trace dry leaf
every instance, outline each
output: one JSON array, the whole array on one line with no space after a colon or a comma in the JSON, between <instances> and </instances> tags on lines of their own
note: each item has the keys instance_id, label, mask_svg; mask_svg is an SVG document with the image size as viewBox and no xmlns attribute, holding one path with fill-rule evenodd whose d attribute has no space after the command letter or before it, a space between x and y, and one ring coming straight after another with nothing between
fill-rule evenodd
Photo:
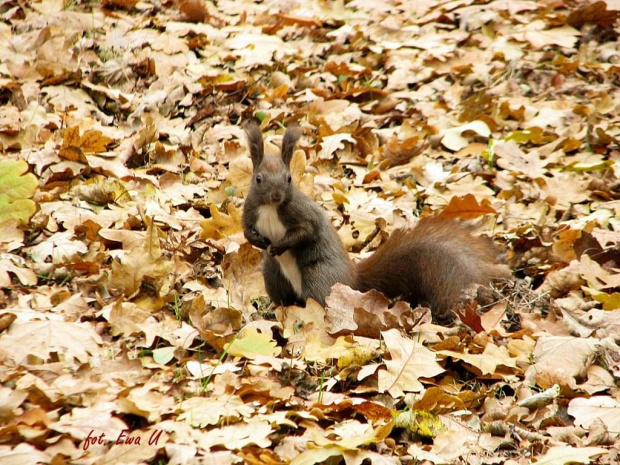
<instances>
[{"instance_id":1,"label":"dry leaf","mask_svg":"<svg viewBox=\"0 0 620 465\"><path fill-rule=\"evenodd\" d=\"M379 370L378 385L379 392L386 392L395 397L401 397L406 392L419 392L423 390L423 386L418 378L430 378L445 371L436 361L436 355L418 342L402 336L396 328L382 333L391 360L385 360L386 370Z\"/></svg>"}]
</instances>

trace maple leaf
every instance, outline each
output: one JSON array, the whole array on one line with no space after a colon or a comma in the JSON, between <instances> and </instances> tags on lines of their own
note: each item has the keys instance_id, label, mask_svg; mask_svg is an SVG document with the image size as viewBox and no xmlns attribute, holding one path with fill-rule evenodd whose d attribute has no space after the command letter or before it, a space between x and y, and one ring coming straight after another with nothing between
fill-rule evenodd
<instances>
[{"instance_id":1,"label":"maple leaf","mask_svg":"<svg viewBox=\"0 0 620 465\"><path fill-rule=\"evenodd\" d=\"M585 428L590 428L594 421L599 420L605 424L611 434L616 434L620 432L620 402L610 397L604 396L596 396L589 398L576 398L571 400L568 407L568 414L575 418L575 423Z\"/></svg>"},{"instance_id":2,"label":"maple leaf","mask_svg":"<svg viewBox=\"0 0 620 465\"><path fill-rule=\"evenodd\" d=\"M595 460L594 456L606 455L609 453L606 449L599 447L583 447L561 446L554 447L551 447L546 453L541 456L537 457L536 464L545 465L550 465L576 463L588 464Z\"/></svg>"},{"instance_id":3,"label":"maple leaf","mask_svg":"<svg viewBox=\"0 0 620 465\"><path fill-rule=\"evenodd\" d=\"M158 228L149 219L147 231L144 242L129 252L123 255L120 260L112 263L109 281L110 287L123 293L127 296L134 296L146 278L151 278L155 279L164 277L168 274L172 266L171 262L162 258Z\"/></svg>"},{"instance_id":4,"label":"maple leaf","mask_svg":"<svg viewBox=\"0 0 620 465\"><path fill-rule=\"evenodd\" d=\"M526 382L535 382L546 389L556 383L574 388L576 384L576 378L585 369L598 349L599 343L595 338L558 337L549 336L538 339L533 355L536 363L526 372ZM562 364L558 365L557 360L563 360Z\"/></svg>"},{"instance_id":5,"label":"maple leaf","mask_svg":"<svg viewBox=\"0 0 620 465\"><path fill-rule=\"evenodd\" d=\"M180 408L183 412L177 419L186 421L193 426L202 428L206 426L218 424L223 419L226 421L237 421L244 417L249 417L254 411L253 407L245 403L239 396L233 395L227 395L215 398L193 397L182 402Z\"/></svg>"},{"instance_id":6,"label":"maple leaf","mask_svg":"<svg viewBox=\"0 0 620 465\"><path fill-rule=\"evenodd\" d=\"M199 445L207 450L216 445L220 445L230 450L241 449L249 445L253 444L259 447L269 447L271 441L268 437L273 431L269 422L257 419L251 419L246 423L239 423L208 431L201 436L199 440Z\"/></svg>"},{"instance_id":7,"label":"maple leaf","mask_svg":"<svg viewBox=\"0 0 620 465\"><path fill-rule=\"evenodd\" d=\"M12 285L11 279L9 273L15 276L24 285L36 285L37 281L37 276L33 271L24 266L25 264L24 260L17 256L9 254L0 254L0 287L10 288Z\"/></svg>"},{"instance_id":8,"label":"maple leaf","mask_svg":"<svg viewBox=\"0 0 620 465\"><path fill-rule=\"evenodd\" d=\"M439 354L452 357L452 358L461 360L470 365L478 369L482 375L487 375L496 373L497 367L501 365L508 368L516 368L516 360L510 356L507 349L503 347L499 347L491 343L486 345L483 354L474 354L460 353L452 351L438 351Z\"/></svg>"}]
</instances>

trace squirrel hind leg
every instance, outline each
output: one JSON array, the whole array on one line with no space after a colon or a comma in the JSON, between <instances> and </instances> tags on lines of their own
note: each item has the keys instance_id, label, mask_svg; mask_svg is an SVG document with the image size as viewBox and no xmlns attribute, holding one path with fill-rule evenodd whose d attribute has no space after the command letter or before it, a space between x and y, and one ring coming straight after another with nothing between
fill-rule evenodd
<instances>
[{"instance_id":1,"label":"squirrel hind leg","mask_svg":"<svg viewBox=\"0 0 620 465\"><path fill-rule=\"evenodd\" d=\"M305 306L305 300L296 293L291 284L282 272L280 264L272 257L267 253L264 254L263 271L266 290L272 302L278 305L292 305Z\"/></svg>"},{"instance_id":2,"label":"squirrel hind leg","mask_svg":"<svg viewBox=\"0 0 620 465\"><path fill-rule=\"evenodd\" d=\"M349 261L331 260L326 263L322 261L313 266L311 265L304 268L304 298L312 298L325 307L326 302L326 298L330 293L332 286L337 283L341 283L354 287L353 270Z\"/></svg>"}]
</instances>

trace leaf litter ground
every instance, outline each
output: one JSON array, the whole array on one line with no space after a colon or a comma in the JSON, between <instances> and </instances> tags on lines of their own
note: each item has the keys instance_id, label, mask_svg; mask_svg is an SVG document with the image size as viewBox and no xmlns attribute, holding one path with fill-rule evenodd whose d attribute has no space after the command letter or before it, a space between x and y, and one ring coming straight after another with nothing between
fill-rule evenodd
<instances>
[{"instance_id":1,"label":"leaf litter ground","mask_svg":"<svg viewBox=\"0 0 620 465\"><path fill-rule=\"evenodd\" d=\"M160 2L117 0L94 2L4 2L0 30L0 363L1 395L0 457L7 463L321 463L614 464L620 447L620 300L619 255L620 62L618 2L458 2L340 1L276 2L183 0ZM269 308L260 273L260 254L244 241L239 219L252 172L240 123L258 116L270 150L276 150L286 125L296 121L305 132L292 163L296 183L325 208L355 259L371 252L392 231L430 213L473 220L503 248L517 279L490 292L472 293L457 325L432 325L428 312L340 286L332 292L326 309L310 301L306 308Z\"/></svg>"}]
</instances>

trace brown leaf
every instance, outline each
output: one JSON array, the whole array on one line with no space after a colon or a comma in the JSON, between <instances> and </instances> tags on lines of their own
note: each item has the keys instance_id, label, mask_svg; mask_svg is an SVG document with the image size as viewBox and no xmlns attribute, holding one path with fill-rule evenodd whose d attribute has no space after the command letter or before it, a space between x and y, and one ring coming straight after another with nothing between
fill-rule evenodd
<instances>
[{"instance_id":1,"label":"brown leaf","mask_svg":"<svg viewBox=\"0 0 620 465\"><path fill-rule=\"evenodd\" d=\"M571 12L567 19L567 23L577 28L581 28L585 23L592 23L602 28L612 28L620 16L620 11L616 10L607 10L607 3L604 1L598 1L593 3L585 3L581 5L576 9Z\"/></svg>"},{"instance_id":2,"label":"brown leaf","mask_svg":"<svg viewBox=\"0 0 620 465\"><path fill-rule=\"evenodd\" d=\"M17 319L16 315L12 313L5 313L1 315L0 316L0 332L2 332L8 328L9 328L12 323Z\"/></svg>"},{"instance_id":3,"label":"brown leaf","mask_svg":"<svg viewBox=\"0 0 620 465\"><path fill-rule=\"evenodd\" d=\"M83 136L80 139L79 145L85 153L96 153L103 152L107 150L107 146L113 142L113 139L110 138L103 135L101 131L95 130L90 130L85 132Z\"/></svg>"},{"instance_id":4,"label":"brown leaf","mask_svg":"<svg viewBox=\"0 0 620 465\"><path fill-rule=\"evenodd\" d=\"M411 407L413 409L426 411L432 413L439 414L452 412L462 410L466 408L465 403L456 395L450 394L440 387L433 387L428 388L421 399L415 402Z\"/></svg>"},{"instance_id":5,"label":"brown leaf","mask_svg":"<svg viewBox=\"0 0 620 465\"><path fill-rule=\"evenodd\" d=\"M189 312L189 317L194 327L199 333L201 338L208 344L217 350L223 350L226 345L233 339L237 331L241 328L243 321L242 313L235 309L224 307L219 307L212 310L207 310L204 304L204 299L200 296L192 302L192 307Z\"/></svg>"},{"instance_id":6,"label":"brown leaf","mask_svg":"<svg viewBox=\"0 0 620 465\"><path fill-rule=\"evenodd\" d=\"M255 311L251 303L251 299L265 295L262 273L261 257L261 253L247 242L241 245L237 252L226 255L222 263L223 281L224 286L231 297L233 307L243 311L246 316Z\"/></svg>"},{"instance_id":7,"label":"brown leaf","mask_svg":"<svg viewBox=\"0 0 620 465\"><path fill-rule=\"evenodd\" d=\"M429 319L429 312L414 312L406 302L400 301L391 306L389 299L379 292L374 290L364 293L352 289L344 285L336 284L326 299L326 321L328 325L327 331L333 336L352 333L360 336L376 338L379 332L393 328L399 328L409 331L416 325Z\"/></svg>"},{"instance_id":8,"label":"brown leaf","mask_svg":"<svg viewBox=\"0 0 620 465\"><path fill-rule=\"evenodd\" d=\"M102 0L102 7L112 9L118 8L125 9L129 10L134 8L138 4L139 0Z\"/></svg>"},{"instance_id":9,"label":"brown leaf","mask_svg":"<svg viewBox=\"0 0 620 465\"><path fill-rule=\"evenodd\" d=\"M238 233L242 231L241 216L242 211L230 203L228 205L228 209L227 213L220 212L216 206L212 204L209 206L211 217L201 222L200 224L202 228L201 238L206 239L219 239Z\"/></svg>"},{"instance_id":10,"label":"brown leaf","mask_svg":"<svg viewBox=\"0 0 620 465\"><path fill-rule=\"evenodd\" d=\"M78 126L74 126L66 129L63 134L63 147L68 147L72 146L79 147L80 143L79 128Z\"/></svg>"},{"instance_id":11,"label":"brown leaf","mask_svg":"<svg viewBox=\"0 0 620 465\"><path fill-rule=\"evenodd\" d=\"M209 16L209 14L205 0L175 0L175 3L181 12L186 16L189 21L200 23L205 21Z\"/></svg>"},{"instance_id":12,"label":"brown leaf","mask_svg":"<svg viewBox=\"0 0 620 465\"><path fill-rule=\"evenodd\" d=\"M395 137L392 138L381 148L383 156L388 163L386 167L393 166L397 166L408 163L412 159L428 147L428 143L424 140L420 140L418 136L410 137L401 142Z\"/></svg>"},{"instance_id":13,"label":"brown leaf","mask_svg":"<svg viewBox=\"0 0 620 465\"><path fill-rule=\"evenodd\" d=\"M468 326L478 333L484 331L484 327L482 326L480 314L479 316L476 311L478 305L474 303L470 303L465 306L464 313L460 311L456 311L456 314L461 321Z\"/></svg>"},{"instance_id":14,"label":"brown leaf","mask_svg":"<svg viewBox=\"0 0 620 465\"><path fill-rule=\"evenodd\" d=\"M452 197L447 207L439 214L439 218L447 220L456 218L463 219L474 219L487 214L498 214L490 205L490 203L487 199L483 199L481 203L479 204L473 194L468 194L463 197Z\"/></svg>"}]
</instances>

